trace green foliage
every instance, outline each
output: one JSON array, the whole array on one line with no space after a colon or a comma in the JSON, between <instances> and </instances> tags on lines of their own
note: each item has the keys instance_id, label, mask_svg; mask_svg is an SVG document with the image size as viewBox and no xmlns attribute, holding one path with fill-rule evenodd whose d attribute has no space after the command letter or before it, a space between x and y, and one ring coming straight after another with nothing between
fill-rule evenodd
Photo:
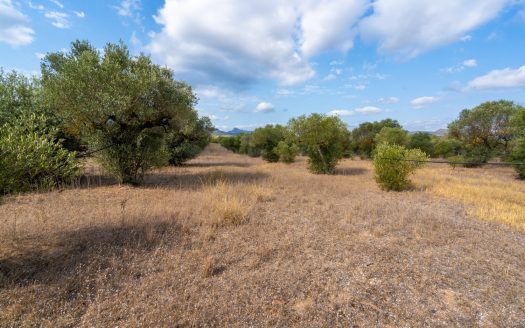
<instances>
[{"instance_id":1,"label":"green foliage","mask_svg":"<svg viewBox=\"0 0 525 328\"><path fill-rule=\"evenodd\" d=\"M275 146L274 152L279 156L279 160L285 163L292 163L295 161L295 157L299 154L300 149L297 145L293 143L289 143L285 141L280 141L277 146L276 148Z\"/></svg>"},{"instance_id":2,"label":"green foliage","mask_svg":"<svg viewBox=\"0 0 525 328\"><path fill-rule=\"evenodd\" d=\"M291 133L291 141L295 142L300 146L305 147L309 160L309 169L312 173L321 174L333 174L338 161L343 157L344 143L349 137L349 133L344 123L337 117L326 116L314 113L308 117L302 116L290 120L288 126Z\"/></svg>"},{"instance_id":3,"label":"green foliage","mask_svg":"<svg viewBox=\"0 0 525 328\"><path fill-rule=\"evenodd\" d=\"M169 69L153 64L149 58L143 55L132 57L124 44L107 44L102 55L86 41L75 41L69 53L59 52L47 55L42 64L42 76L43 94L46 105L64 122L67 130L76 131L90 141L90 145L104 149L98 155L102 160L102 164L118 179L126 183L140 183L145 171L164 162L167 153L164 139L167 133L180 130L194 113L193 108L196 98L187 84L173 80L173 74Z\"/></svg>"},{"instance_id":4,"label":"green foliage","mask_svg":"<svg viewBox=\"0 0 525 328\"><path fill-rule=\"evenodd\" d=\"M375 177L376 181L383 189L399 191L407 189L411 184L409 176L414 173L416 169L422 166L423 162L413 162L409 160L423 161L428 157L425 153L418 149L408 149L399 145L391 145L387 143L382 143L377 146L374 154L373 163L375 171Z\"/></svg>"},{"instance_id":5,"label":"green foliage","mask_svg":"<svg viewBox=\"0 0 525 328\"><path fill-rule=\"evenodd\" d=\"M464 156L468 159L484 162L488 161L492 156L501 156L505 157L509 156L511 151L512 141L515 137L511 122L511 118L524 108L510 101L505 101L501 100L483 103L472 109L466 109L461 112L459 118L455 121L449 124L449 135L461 142Z\"/></svg>"},{"instance_id":6,"label":"green foliage","mask_svg":"<svg viewBox=\"0 0 525 328\"><path fill-rule=\"evenodd\" d=\"M0 68L0 127L9 122L15 122L21 115L36 112L40 109L38 105L38 97L37 93L38 85L38 81L34 79L30 80L23 75L16 72L12 72L5 74Z\"/></svg>"},{"instance_id":7,"label":"green foliage","mask_svg":"<svg viewBox=\"0 0 525 328\"><path fill-rule=\"evenodd\" d=\"M286 132L284 127L280 125L267 125L264 127L255 129L251 136L251 141L250 145L256 149L261 149L261 157L265 160L269 162L277 162L279 159L279 155L275 152L275 148L276 148L280 141L284 140L285 134Z\"/></svg>"},{"instance_id":8,"label":"green foliage","mask_svg":"<svg viewBox=\"0 0 525 328\"><path fill-rule=\"evenodd\" d=\"M376 144L387 143L395 145L405 146L408 142L408 133L401 128L397 127L383 127L380 131L375 137Z\"/></svg>"},{"instance_id":9,"label":"green foliage","mask_svg":"<svg viewBox=\"0 0 525 328\"><path fill-rule=\"evenodd\" d=\"M251 133L244 133L240 135L240 142L239 153L249 155L247 156L253 157L257 157L261 156L261 149L259 148L254 146L252 140L253 138Z\"/></svg>"},{"instance_id":10,"label":"green foliage","mask_svg":"<svg viewBox=\"0 0 525 328\"><path fill-rule=\"evenodd\" d=\"M442 137L437 137L434 141L434 155L438 157L448 158L452 156L455 156L459 154L461 150L461 145L459 141L455 139L448 138Z\"/></svg>"},{"instance_id":11,"label":"green foliage","mask_svg":"<svg viewBox=\"0 0 525 328\"><path fill-rule=\"evenodd\" d=\"M32 114L23 114L18 117L16 124L5 124L1 127L0 138L0 193L9 193L24 192L39 189L50 189L63 182L68 182L79 174L78 164L75 158L75 154L68 151L62 147L61 141L56 139L58 129L48 126L46 118L42 115Z\"/></svg>"},{"instance_id":12,"label":"green foliage","mask_svg":"<svg viewBox=\"0 0 525 328\"><path fill-rule=\"evenodd\" d=\"M236 153L239 153L240 148L241 144L241 135L238 135L234 136L221 136L219 140L220 145L227 149Z\"/></svg>"},{"instance_id":13,"label":"green foliage","mask_svg":"<svg viewBox=\"0 0 525 328\"><path fill-rule=\"evenodd\" d=\"M426 153L428 155L432 157L433 157L435 153L434 150L434 144L432 140L432 138L430 134L425 132L416 132L409 137L409 142L408 140L407 148L412 149L419 149Z\"/></svg>"},{"instance_id":14,"label":"green foliage","mask_svg":"<svg viewBox=\"0 0 525 328\"><path fill-rule=\"evenodd\" d=\"M390 119L385 119L385 120L373 122L367 122L361 123L358 127L353 130L351 135L352 139L353 148L355 152L359 153L361 156L370 157L376 145L375 137L384 127L397 128L401 128L401 125L397 121Z\"/></svg>"},{"instance_id":15,"label":"green foliage","mask_svg":"<svg viewBox=\"0 0 525 328\"><path fill-rule=\"evenodd\" d=\"M525 137L517 140L515 146L513 150L512 157L513 162L518 163L525 163ZM525 179L525 165L517 165L516 164L515 169L518 174L519 179Z\"/></svg>"},{"instance_id":16,"label":"green foliage","mask_svg":"<svg viewBox=\"0 0 525 328\"><path fill-rule=\"evenodd\" d=\"M211 120L207 117L203 117L199 119L195 111L194 114L181 128L167 134L166 139L169 155L169 163L173 165L180 165L189 160L194 158L209 144L213 127Z\"/></svg>"}]
</instances>

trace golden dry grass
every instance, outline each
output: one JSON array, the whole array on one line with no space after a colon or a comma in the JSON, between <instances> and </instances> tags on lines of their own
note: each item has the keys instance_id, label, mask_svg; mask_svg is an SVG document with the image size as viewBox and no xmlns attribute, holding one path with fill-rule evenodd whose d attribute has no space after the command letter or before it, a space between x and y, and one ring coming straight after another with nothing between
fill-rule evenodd
<instances>
[{"instance_id":1,"label":"golden dry grass","mask_svg":"<svg viewBox=\"0 0 525 328\"><path fill-rule=\"evenodd\" d=\"M479 169L453 168L434 165L423 169L418 173L416 180L419 185L424 187L430 192L441 197L462 202L466 205L469 215L476 218L507 224L520 231L525 232L525 182L514 179L514 173L509 169L492 168L488 169Z\"/></svg>"},{"instance_id":2,"label":"golden dry grass","mask_svg":"<svg viewBox=\"0 0 525 328\"><path fill-rule=\"evenodd\" d=\"M210 326L245 327L329 327L368 326L516 327L525 326L525 300L521 295L525 287L525 235L503 224L479 220L478 205L491 206L488 200L478 202L439 193L439 186L449 181L459 185L462 180L473 190L477 184L500 196L499 205L512 200L519 206L521 189L509 170L450 170L445 167L428 167L414 176L415 190L399 193L381 191L375 184L370 162L357 160L343 160L334 176L320 176L307 173L304 157L292 165L264 163L260 160L232 154L212 144L203 154L184 167L163 169L148 175L144 187L133 188L111 184L107 179L92 178L90 185L56 192L8 197L0 207L0 327L94 327L117 326L194 327Z\"/></svg>"}]
</instances>

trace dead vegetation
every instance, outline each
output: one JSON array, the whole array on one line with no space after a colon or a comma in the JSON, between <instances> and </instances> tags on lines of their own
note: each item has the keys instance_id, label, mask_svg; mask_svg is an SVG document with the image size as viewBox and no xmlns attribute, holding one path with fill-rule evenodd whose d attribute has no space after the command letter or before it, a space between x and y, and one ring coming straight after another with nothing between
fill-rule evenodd
<instances>
[{"instance_id":1,"label":"dead vegetation","mask_svg":"<svg viewBox=\"0 0 525 328\"><path fill-rule=\"evenodd\" d=\"M6 199L0 208L0 327L181 326L252 326L309 327L362 326L525 327L525 237L522 232L523 186L512 179L512 171L480 169L470 170L428 167L414 176L415 190L400 193L383 192L376 186L369 161L345 160L333 176L318 176L307 173L305 158L292 165L264 163L260 160L231 154L212 144L205 153L184 167L164 169L150 174L140 189L105 183L84 188L68 189L58 192L17 196Z\"/></svg>"}]
</instances>

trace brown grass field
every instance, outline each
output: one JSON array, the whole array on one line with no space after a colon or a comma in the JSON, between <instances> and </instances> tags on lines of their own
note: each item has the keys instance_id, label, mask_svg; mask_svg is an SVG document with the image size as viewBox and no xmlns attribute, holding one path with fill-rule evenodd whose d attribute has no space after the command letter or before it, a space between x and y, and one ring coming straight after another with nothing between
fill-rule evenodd
<instances>
[{"instance_id":1,"label":"brown grass field","mask_svg":"<svg viewBox=\"0 0 525 328\"><path fill-rule=\"evenodd\" d=\"M5 198L0 206L0 327L136 327L525 327L525 183L516 180L511 169L491 168L467 169L436 165L424 167L413 177L414 189L404 192L384 192L376 186L370 161L343 160L333 176L312 175L307 172L305 157L292 164L267 164L261 160L233 154L212 143L203 154L183 167L162 169L148 175L144 186L137 188L116 185L106 178L90 177L91 185L46 193L35 193Z\"/></svg>"}]
</instances>

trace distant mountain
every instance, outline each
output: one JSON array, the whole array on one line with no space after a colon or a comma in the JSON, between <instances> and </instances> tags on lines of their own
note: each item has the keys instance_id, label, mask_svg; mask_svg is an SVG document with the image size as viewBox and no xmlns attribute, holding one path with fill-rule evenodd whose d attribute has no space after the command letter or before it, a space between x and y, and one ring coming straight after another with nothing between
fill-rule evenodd
<instances>
[{"instance_id":1,"label":"distant mountain","mask_svg":"<svg viewBox=\"0 0 525 328\"><path fill-rule=\"evenodd\" d=\"M408 131L409 135L412 135L417 132L423 132L427 133L431 135L442 137L447 135L448 131L448 129L439 129L435 131Z\"/></svg>"},{"instance_id":2,"label":"distant mountain","mask_svg":"<svg viewBox=\"0 0 525 328\"><path fill-rule=\"evenodd\" d=\"M217 129L212 133L213 135L218 136L237 135L245 133L252 133L252 131L244 130L236 128L233 129L229 131L224 131Z\"/></svg>"},{"instance_id":3,"label":"distant mountain","mask_svg":"<svg viewBox=\"0 0 525 328\"><path fill-rule=\"evenodd\" d=\"M439 129L433 132L430 132L431 135L440 136L444 136L448 133L448 129Z\"/></svg>"}]
</instances>

